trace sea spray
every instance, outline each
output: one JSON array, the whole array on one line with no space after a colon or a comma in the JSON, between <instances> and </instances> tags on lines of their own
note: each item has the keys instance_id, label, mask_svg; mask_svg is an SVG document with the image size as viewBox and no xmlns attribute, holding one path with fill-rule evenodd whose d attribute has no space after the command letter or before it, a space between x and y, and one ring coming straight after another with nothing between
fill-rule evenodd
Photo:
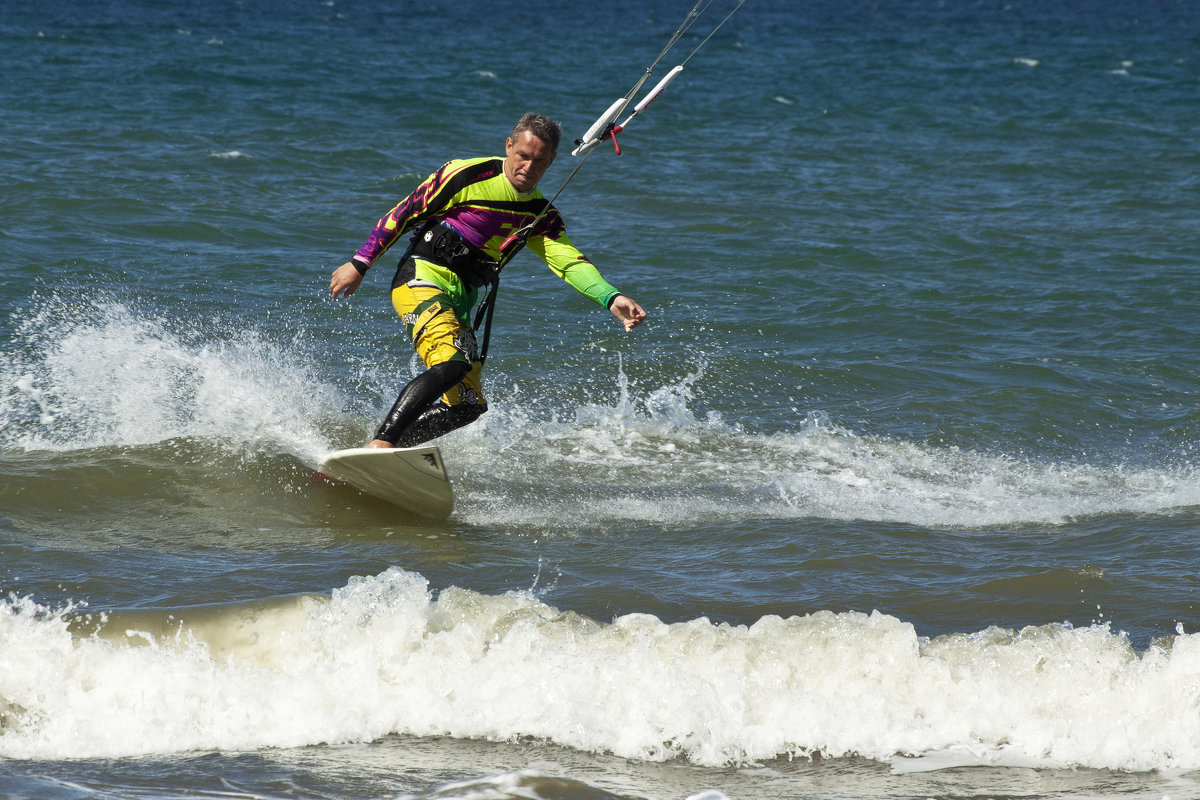
<instances>
[{"instance_id":1,"label":"sea spray","mask_svg":"<svg viewBox=\"0 0 1200 800\"><path fill-rule=\"evenodd\" d=\"M6 425L0 447L23 450L72 450L152 444L183 436L216 438L248 452L280 449L311 458L330 448L320 423L339 402L337 390L318 381L306 363L298 340L283 344L271 341L254 327L239 327L214 319L181 320L103 297L83 300L57 294L38 299L31 314L18 325L3 368L3 393L0 397L0 415L16 424Z\"/></svg>"}]
</instances>

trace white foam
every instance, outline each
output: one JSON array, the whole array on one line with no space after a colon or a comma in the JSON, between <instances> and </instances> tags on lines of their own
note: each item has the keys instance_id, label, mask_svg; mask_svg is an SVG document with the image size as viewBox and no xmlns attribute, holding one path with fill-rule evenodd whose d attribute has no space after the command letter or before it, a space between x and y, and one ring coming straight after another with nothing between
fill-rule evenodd
<instances>
[{"instance_id":1,"label":"white foam","mask_svg":"<svg viewBox=\"0 0 1200 800\"><path fill-rule=\"evenodd\" d=\"M1120 466L1041 462L855 434L816 412L797 422L791 431L765 434L743 431L712 414L699 418L690 409L693 384L704 375L701 370L677 384L635 393L618 373L619 395L614 405L583 404L571 419L538 421L517 404L501 404L474 426L452 435L448 452L452 472L469 491L460 494L457 516L468 521L493 524L561 526L564 519L583 525L620 519L675 524L756 518L819 518L892 522L927 526L978 527L1023 524L1062 524L1081 517L1117 513L1160 513L1200 504L1200 482L1193 467L1131 469ZM506 465L507 482L496 478L496 464Z\"/></svg>"},{"instance_id":2,"label":"white foam","mask_svg":"<svg viewBox=\"0 0 1200 800\"><path fill-rule=\"evenodd\" d=\"M753 762L780 756L861 756L894 763L899 770L963 764L1037 764L1137 770L1200 768L1200 721L1193 702L1200 673L1200 635L1178 635L1169 650L1153 647L1140 655L1104 625L1078 629L1056 625L923 639L910 624L884 614L822 612L789 618L765 617L750 627L715 624L703 618L673 625L640 613L603 624L546 605L525 592L492 597L452 587L434 598L422 576L394 569L378 576L353 580L326 600L230 609L225 622L237 635L222 635L220 620L146 641L115 614L108 636L73 639L65 616L12 597L0 606L0 755L13 758L67 758L370 741L390 733L506 740L532 736L583 750L656 761L681 756L703 766Z\"/></svg>"},{"instance_id":3,"label":"white foam","mask_svg":"<svg viewBox=\"0 0 1200 800\"><path fill-rule=\"evenodd\" d=\"M961 527L1038 523L1061 524L1079 517L1116 513L1153 513L1200 504L1200 484L1193 469L1128 469L1121 467L1035 462L956 449L931 447L882 438L864 438L836 428L818 417L811 419L804 434L768 437L761 444L762 451L779 457L769 459L764 481L773 481L787 504L819 517Z\"/></svg>"}]
</instances>

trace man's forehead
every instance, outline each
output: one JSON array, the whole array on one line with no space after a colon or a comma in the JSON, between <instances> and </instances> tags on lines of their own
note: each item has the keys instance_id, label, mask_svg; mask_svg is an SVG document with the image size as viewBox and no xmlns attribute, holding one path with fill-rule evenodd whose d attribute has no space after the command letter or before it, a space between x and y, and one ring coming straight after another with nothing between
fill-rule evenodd
<instances>
[{"instance_id":1,"label":"man's forehead","mask_svg":"<svg viewBox=\"0 0 1200 800\"><path fill-rule=\"evenodd\" d=\"M518 139L514 141L510 135L507 140L512 146L521 148L525 150L540 149L552 149L551 144L530 131L521 131Z\"/></svg>"}]
</instances>

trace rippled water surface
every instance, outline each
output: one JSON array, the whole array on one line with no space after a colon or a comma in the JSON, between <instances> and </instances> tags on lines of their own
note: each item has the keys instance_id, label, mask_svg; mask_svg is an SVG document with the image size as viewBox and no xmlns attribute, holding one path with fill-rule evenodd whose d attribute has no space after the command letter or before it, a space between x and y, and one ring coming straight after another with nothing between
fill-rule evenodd
<instances>
[{"instance_id":1,"label":"rippled water surface","mask_svg":"<svg viewBox=\"0 0 1200 800\"><path fill-rule=\"evenodd\" d=\"M526 109L552 114L573 138L640 77L691 7L664 1L575 4L262 2L0 5L0 168L0 334L0 797L625 798L1191 797L1200 792L1200 615L1197 610L1200 516L1196 223L1200 19L1188 4L748 2L697 53L659 101L621 135L622 155L598 149L557 200L576 244L652 316L631 335L525 253L506 271L487 372L488 415L440 442L457 498L449 520L429 524L340 485L311 480L325 452L363 443L417 366L387 297L390 267L383 263L349 302L327 298L328 274L359 246L376 220L448 158L501 153L507 128ZM684 59L733 6L713 4L655 74ZM542 184L552 194L576 165L565 151Z\"/></svg>"}]
</instances>

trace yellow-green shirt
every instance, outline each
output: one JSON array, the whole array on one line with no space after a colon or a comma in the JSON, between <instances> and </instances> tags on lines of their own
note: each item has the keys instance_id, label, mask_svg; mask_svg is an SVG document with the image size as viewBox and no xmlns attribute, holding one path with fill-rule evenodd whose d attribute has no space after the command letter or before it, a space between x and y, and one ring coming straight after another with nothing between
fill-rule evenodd
<instances>
[{"instance_id":1,"label":"yellow-green shirt","mask_svg":"<svg viewBox=\"0 0 1200 800\"><path fill-rule=\"evenodd\" d=\"M518 192L503 174L503 157L485 157L449 161L429 177L379 221L354 258L369 267L398 239L431 219L444 220L452 225L467 243L481 250L493 259L500 259L500 246L511 234L532 223L549 203L540 191ZM597 269L570 241L558 210L551 205L526 241L526 246L546 263L553 272L582 294L607 308L619 291L603 278ZM438 284L459 309L466 309L475 303L476 290L465 284L452 270L419 258L416 262L416 278Z\"/></svg>"}]
</instances>

